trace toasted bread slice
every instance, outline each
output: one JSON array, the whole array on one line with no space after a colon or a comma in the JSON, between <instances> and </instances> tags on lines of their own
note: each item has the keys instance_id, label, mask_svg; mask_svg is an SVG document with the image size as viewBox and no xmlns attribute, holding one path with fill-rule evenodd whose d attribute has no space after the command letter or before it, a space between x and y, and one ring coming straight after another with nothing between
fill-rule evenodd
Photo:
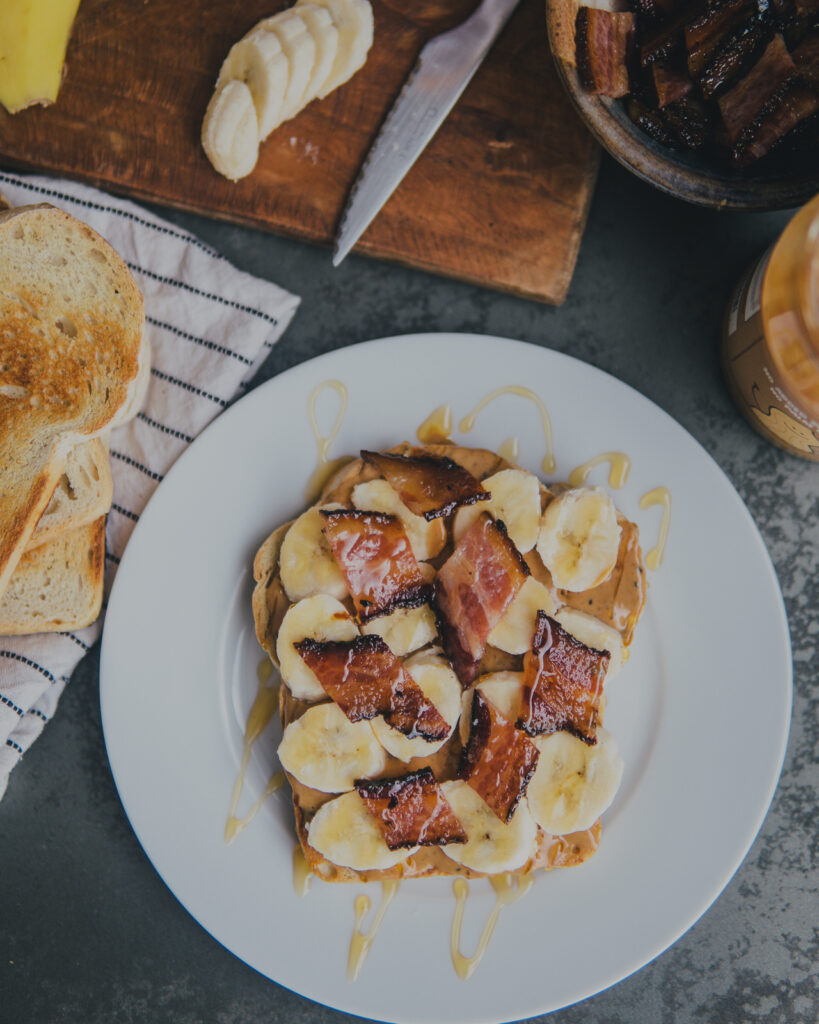
<instances>
[{"instance_id":1,"label":"toasted bread slice","mask_svg":"<svg viewBox=\"0 0 819 1024\"><path fill-rule=\"evenodd\" d=\"M69 454L64 472L26 547L26 551L53 540L67 532L89 524L107 513L111 506L113 487L107 441L102 438L96 438L76 446Z\"/></svg>"},{"instance_id":2,"label":"toasted bread slice","mask_svg":"<svg viewBox=\"0 0 819 1024\"><path fill-rule=\"evenodd\" d=\"M100 611L103 592L105 549L105 515L90 524L68 532L51 541L24 552L0 601L0 635L23 635L83 628L96 620Z\"/></svg>"},{"instance_id":3,"label":"toasted bread slice","mask_svg":"<svg viewBox=\"0 0 819 1024\"><path fill-rule=\"evenodd\" d=\"M332 797L305 785L286 772L292 791L296 833L312 871L324 880L336 882L367 881L442 875L477 876L482 874L452 860L441 847L421 847L401 863L384 869L360 871L331 862L309 844L309 829L316 812ZM628 645L645 600L645 587L631 578L642 573L642 556L632 526L624 517L617 518L621 525L632 529L624 532L623 549L611 581L594 590L572 596L580 607L587 608L618 631ZM258 641L278 666L277 637L282 621L291 604L280 579L279 562L282 544L290 524L286 523L275 529L259 548L254 563L255 587L252 604ZM534 856L514 874L524 874L539 868L547 869L578 865L593 855L598 847L601 829L599 819L592 827L580 832L556 836L539 829ZM430 766L439 782L457 778L464 743L457 727L445 745L433 754L403 762L389 754L382 775L389 777ZM335 472L323 488L317 504L351 506L354 487L380 476L376 468L361 459L352 459ZM480 480L514 466L491 451L447 444L425 445L426 454L449 457ZM523 658L489 645L480 666L480 674L502 671L521 671ZM280 715L283 729L299 719L312 705L296 698L285 683L281 684ZM524 556L534 578L548 587L554 586L547 570L534 550ZM449 525L447 545L431 563L437 567L448 558L454 544ZM541 486L541 509L545 508L562 488ZM616 621L607 614L617 592L620 603L628 606ZM420 451L417 446L402 444L390 450L397 455ZM629 584L618 589L618 580ZM627 598L621 595L628 588Z\"/></svg>"},{"instance_id":4,"label":"toasted bread slice","mask_svg":"<svg viewBox=\"0 0 819 1024\"><path fill-rule=\"evenodd\" d=\"M0 595L56 488L72 446L105 432L131 401L140 376L143 341L144 312L141 294L125 262L100 235L68 214L45 204L0 212L0 448L11 456L0 461Z\"/></svg>"}]
</instances>

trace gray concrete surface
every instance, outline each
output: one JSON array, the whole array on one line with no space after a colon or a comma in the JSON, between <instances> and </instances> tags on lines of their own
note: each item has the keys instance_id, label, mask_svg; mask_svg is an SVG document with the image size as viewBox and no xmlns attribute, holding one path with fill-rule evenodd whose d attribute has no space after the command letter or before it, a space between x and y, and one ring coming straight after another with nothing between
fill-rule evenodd
<instances>
[{"instance_id":1,"label":"gray concrete surface","mask_svg":"<svg viewBox=\"0 0 819 1024\"><path fill-rule=\"evenodd\" d=\"M767 820L741 868L711 909L675 946L632 977L589 1000L551 1015L554 1024L628 1024L632 1022L812 1024L819 1018L817 899L817 666L819 662L819 467L787 456L760 440L738 415L722 387L717 360L718 324L730 289L746 265L782 229L785 214L747 215L700 210L660 195L605 159L569 299L559 310L355 257L333 272L327 251L182 214L169 214L249 272L272 279L303 296L301 311L259 375L260 381L313 356L363 339L411 331L458 330L507 335L570 353L623 379L670 413L711 452L745 500L765 539L780 579L790 620L795 664L793 725L783 774ZM150 865L126 822L108 767L99 721L97 650L79 666L52 723L13 774L0 810L0 1023L5 1024L111 1024L216 1022L220 1024L328 1024L355 1019L318 1006L262 978L222 948L187 915Z\"/></svg>"}]
</instances>

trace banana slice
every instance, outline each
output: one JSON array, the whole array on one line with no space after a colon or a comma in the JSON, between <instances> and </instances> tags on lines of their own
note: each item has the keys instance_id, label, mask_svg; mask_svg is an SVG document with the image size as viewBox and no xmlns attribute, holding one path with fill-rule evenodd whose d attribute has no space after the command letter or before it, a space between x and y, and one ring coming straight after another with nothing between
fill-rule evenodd
<instances>
[{"instance_id":1,"label":"banana slice","mask_svg":"<svg viewBox=\"0 0 819 1024\"><path fill-rule=\"evenodd\" d=\"M319 513L319 506L313 506L296 519L284 537L279 556L279 573L282 585L289 599L294 602L312 595L322 593L341 600L348 596L348 587L322 531L323 521ZM328 509L341 508L337 503L321 507Z\"/></svg>"},{"instance_id":2,"label":"banana slice","mask_svg":"<svg viewBox=\"0 0 819 1024\"><path fill-rule=\"evenodd\" d=\"M331 71L318 96L323 98L350 78L364 64L373 40L373 17L371 5L367 0L309 0L327 9L339 33L337 54ZM299 0L293 9L297 11L306 0Z\"/></svg>"},{"instance_id":3,"label":"banana slice","mask_svg":"<svg viewBox=\"0 0 819 1024\"><path fill-rule=\"evenodd\" d=\"M317 96L330 75L338 50L339 32L327 9L316 3L305 2L299 5L299 15L303 20L316 45L316 54L312 74L301 104L306 105Z\"/></svg>"},{"instance_id":4,"label":"banana slice","mask_svg":"<svg viewBox=\"0 0 819 1024\"><path fill-rule=\"evenodd\" d=\"M489 644L511 654L518 655L526 653L531 647L534 635L537 613L539 609L553 615L557 607L553 594L546 586L530 576L526 580L500 620L490 633L488 639Z\"/></svg>"},{"instance_id":5,"label":"banana slice","mask_svg":"<svg viewBox=\"0 0 819 1024\"><path fill-rule=\"evenodd\" d=\"M590 828L612 802L622 779L623 762L613 736L604 729L597 728L597 745L590 746L567 732L558 732L535 741L540 751L537 767L527 789L527 799L534 820L547 832L553 835L561 835Z\"/></svg>"},{"instance_id":6,"label":"banana slice","mask_svg":"<svg viewBox=\"0 0 819 1024\"><path fill-rule=\"evenodd\" d=\"M459 723L459 732L462 742L465 746L469 738L471 710L475 688L479 689L486 698L508 721L515 722L519 714L523 676L523 672L505 671L485 674L477 679L474 686L465 691L462 696L461 716Z\"/></svg>"},{"instance_id":7,"label":"banana slice","mask_svg":"<svg viewBox=\"0 0 819 1024\"><path fill-rule=\"evenodd\" d=\"M609 652L610 660L606 676L607 681L620 670L624 659L624 646L621 634L612 627L593 616L567 606L561 609L553 617L570 633L588 647Z\"/></svg>"},{"instance_id":8,"label":"banana slice","mask_svg":"<svg viewBox=\"0 0 819 1024\"><path fill-rule=\"evenodd\" d=\"M217 91L231 80L239 80L245 83L250 91L257 115L259 138L263 141L281 121L283 106L289 79L289 63L276 34L263 28L256 28L232 47L222 66L216 86Z\"/></svg>"},{"instance_id":9,"label":"banana slice","mask_svg":"<svg viewBox=\"0 0 819 1024\"><path fill-rule=\"evenodd\" d=\"M387 845L376 821L356 792L352 790L321 805L308 826L308 839L311 846L332 863L359 871L388 869L405 860L418 848L391 851Z\"/></svg>"},{"instance_id":10,"label":"banana slice","mask_svg":"<svg viewBox=\"0 0 819 1024\"><path fill-rule=\"evenodd\" d=\"M326 693L313 672L309 669L296 650L294 644L307 638L323 641L350 641L359 633L352 618L342 604L334 598L323 593L303 599L289 608L282 621L277 638L277 654L279 659L281 676L295 698L312 701L326 697Z\"/></svg>"},{"instance_id":11,"label":"banana slice","mask_svg":"<svg viewBox=\"0 0 819 1024\"><path fill-rule=\"evenodd\" d=\"M503 521L510 538L522 554L534 549L540 527L541 511L540 486L538 479L532 474L518 469L506 469L482 480L482 485L491 495L490 500L459 508L456 513L453 524L453 535L456 543L483 511L487 511L495 518Z\"/></svg>"},{"instance_id":12,"label":"banana slice","mask_svg":"<svg viewBox=\"0 0 819 1024\"><path fill-rule=\"evenodd\" d=\"M259 26L276 34L289 64L289 78L281 113L281 120L286 120L293 116L302 108L315 63L317 47L313 37L307 29L305 22L295 10L289 9L262 21Z\"/></svg>"},{"instance_id":13,"label":"banana slice","mask_svg":"<svg viewBox=\"0 0 819 1024\"><path fill-rule=\"evenodd\" d=\"M376 741L368 721L352 723L334 702L313 706L285 729L278 753L282 767L304 785L325 793L341 793L353 789L355 780L379 775L385 769L387 760L385 752Z\"/></svg>"},{"instance_id":14,"label":"banana slice","mask_svg":"<svg viewBox=\"0 0 819 1024\"><path fill-rule=\"evenodd\" d=\"M376 634L382 637L395 655L402 657L432 642L437 636L436 618L430 606L425 604L418 607L409 609L399 608L388 615L380 616L363 625L361 631L365 634Z\"/></svg>"},{"instance_id":15,"label":"banana slice","mask_svg":"<svg viewBox=\"0 0 819 1024\"><path fill-rule=\"evenodd\" d=\"M388 725L382 717L378 716L371 721L372 731L378 741L388 753L404 762L408 762L413 758L431 755L441 748L447 741L458 720L461 707L461 685L448 663L442 658L421 657L417 660L411 658L403 665L414 680L450 726L450 733L439 742L430 742L421 737L410 738Z\"/></svg>"},{"instance_id":16,"label":"banana slice","mask_svg":"<svg viewBox=\"0 0 819 1024\"><path fill-rule=\"evenodd\" d=\"M510 823L503 823L473 789L461 779L441 783L445 797L468 835L465 844L449 844L441 848L450 859L475 871L492 874L516 871L535 855L537 827L524 798L519 804Z\"/></svg>"},{"instance_id":17,"label":"banana slice","mask_svg":"<svg viewBox=\"0 0 819 1024\"><path fill-rule=\"evenodd\" d=\"M442 517L429 521L410 511L393 488L386 480L377 479L356 485L352 492L352 502L356 509L386 513L397 516L402 522L415 557L420 562L433 558L440 553L446 542L446 529Z\"/></svg>"},{"instance_id":18,"label":"banana slice","mask_svg":"<svg viewBox=\"0 0 819 1024\"><path fill-rule=\"evenodd\" d=\"M537 551L558 588L578 592L595 587L608 577L616 563L621 532L615 507L607 493L599 488L578 488L563 492L547 506L542 516L540 532L537 541Z\"/></svg>"},{"instance_id":19,"label":"banana slice","mask_svg":"<svg viewBox=\"0 0 819 1024\"><path fill-rule=\"evenodd\" d=\"M233 80L214 92L207 109L203 123L201 138L203 149L215 169L229 179L235 181L249 174L256 165L260 140L257 115L250 89L243 81Z\"/></svg>"}]
</instances>

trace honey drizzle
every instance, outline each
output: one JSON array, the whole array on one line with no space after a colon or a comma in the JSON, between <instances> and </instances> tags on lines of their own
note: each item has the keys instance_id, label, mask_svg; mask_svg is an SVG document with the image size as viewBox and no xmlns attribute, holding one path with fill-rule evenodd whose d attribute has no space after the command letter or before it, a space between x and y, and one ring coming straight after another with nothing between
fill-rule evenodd
<instances>
[{"instance_id":1,"label":"honey drizzle","mask_svg":"<svg viewBox=\"0 0 819 1024\"><path fill-rule=\"evenodd\" d=\"M443 443L450 440L452 431L452 406L447 403L436 408L417 428L416 437L423 444Z\"/></svg>"},{"instance_id":2,"label":"honey drizzle","mask_svg":"<svg viewBox=\"0 0 819 1024\"><path fill-rule=\"evenodd\" d=\"M670 525L672 500L670 492L667 487L659 486L643 495L639 501L639 508L645 509L655 505L661 505L663 510L657 544L645 557L646 567L656 571L662 563Z\"/></svg>"},{"instance_id":3,"label":"honey drizzle","mask_svg":"<svg viewBox=\"0 0 819 1024\"><path fill-rule=\"evenodd\" d=\"M507 461L513 463L517 462L519 455L519 438L512 436L504 441L498 448L498 455Z\"/></svg>"},{"instance_id":4,"label":"honey drizzle","mask_svg":"<svg viewBox=\"0 0 819 1024\"><path fill-rule=\"evenodd\" d=\"M451 956L454 968L459 978L466 980L471 976L482 958L489 944L502 909L520 899L530 889L533 882L533 875L515 876L508 874L500 874L488 878L496 894L495 904L485 925L474 954L470 957L463 955L460 950L462 925L466 901L469 894L469 883L461 877L453 882L453 891L456 898L456 907L451 931L450 942Z\"/></svg>"},{"instance_id":5,"label":"honey drizzle","mask_svg":"<svg viewBox=\"0 0 819 1024\"><path fill-rule=\"evenodd\" d=\"M305 856L302 848L300 844L296 844L293 851L292 862L293 881L294 889L297 895L302 897L306 895L310 888L310 884L313 874L310 866Z\"/></svg>"},{"instance_id":6,"label":"honey drizzle","mask_svg":"<svg viewBox=\"0 0 819 1024\"><path fill-rule=\"evenodd\" d=\"M608 462L610 466L610 471L608 477L608 485L613 489L621 489L627 481L631 467L631 461L629 456L621 452L605 452L593 458L572 470L569 476L568 481L572 487L580 487L586 482L592 470L598 465Z\"/></svg>"},{"instance_id":7,"label":"honey drizzle","mask_svg":"<svg viewBox=\"0 0 819 1024\"><path fill-rule=\"evenodd\" d=\"M274 667L267 656L257 666L258 689L250 711L244 733L243 751L238 774L234 784L224 832L225 843L230 843L250 824L269 795L281 787L284 782L284 774L280 771L275 772L268 782L263 793L254 803L245 817L239 818L236 813L244 785L245 777L253 745L268 725L278 705L279 688L277 683L268 684Z\"/></svg>"},{"instance_id":8,"label":"honey drizzle","mask_svg":"<svg viewBox=\"0 0 819 1024\"><path fill-rule=\"evenodd\" d=\"M474 428L477 416L490 402L505 394L514 394L532 401L537 407L541 417L546 447L546 454L542 461L542 470L547 473L553 473L556 467L556 462L554 457L551 421L547 408L541 398L531 389L517 385L508 385L496 389L484 397L467 416L463 418L458 429L463 433L468 433Z\"/></svg>"},{"instance_id":9,"label":"honey drizzle","mask_svg":"<svg viewBox=\"0 0 819 1024\"><path fill-rule=\"evenodd\" d=\"M317 462L316 467L308 482L305 493L309 503L315 500L325 482L334 471L350 459L345 457L329 460L329 451L338 434L347 410L348 394L345 384L335 379L322 382L313 389L308 399L308 412L311 426L317 447ZM339 408L333 425L326 436L322 434L316 414L316 405L319 395L328 388L334 390L339 398Z\"/></svg>"},{"instance_id":10,"label":"honey drizzle","mask_svg":"<svg viewBox=\"0 0 819 1024\"><path fill-rule=\"evenodd\" d=\"M394 879L382 882L382 895L381 902L376 912L369 930L365 934L361 929L362 924L371 907L371 902L367 894L360 894L355 901L355 924L349 950L347 973L347 979L351 982L356 980L381 924L387 909L398 889L401 880Z\"/></svg>"}]
</instances>

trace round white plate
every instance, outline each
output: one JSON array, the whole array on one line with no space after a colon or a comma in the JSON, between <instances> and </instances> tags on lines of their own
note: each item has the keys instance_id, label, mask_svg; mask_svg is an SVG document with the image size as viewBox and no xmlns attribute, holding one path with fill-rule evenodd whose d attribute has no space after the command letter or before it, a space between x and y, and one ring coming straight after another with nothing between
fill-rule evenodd
<instances>
[{"instance_id":1,"label":"round white plate","mask_svg":"<svg viewBox=\"0 0 819 1024\"><path fill-rule=\"evenodd\" d=\"M391 1022L501 1022L539 1015L592 995L634 972L674 942L712 903L746 855L769 806L784 756L791 706L791 659L786 618L775 574L754 523L730 483L703 449L665 413L618 380L569 357L522 343L482 336L436 334L378 340L325 355L271 379L224 413L181 457L149 503L126 549L108 607L101 656L102 717L109 758L125 811L150 860L179 900L216 939L258 971L303 995L343 1011ZM513 435L520 439L520 464L538 472L545 449L539 410L525 398L506 394L486 407L467 436L456 427L480 399L501 385L529 386L545 400L553 423L557 480L599 452L618 450L631 456L631 475L615 501L640 526L644 551L656 543L661 509L639 509L639 497L660 484L671 489L673 508L665 560L650 576L649 600L628 664L610 687L606 726L617 737L626 765L623 785L604 821L600 851L582 867L539 874L527 897L503 911L487 954L467 983L455 977L448 944L454 907L451 879L405 882L390 907L357 982L345 980L356 895L366 888L377 906L380 886L321 884L299 898L292 883L293 826L287 790L270 797L251 826L228 847L223 832L260 658L250 611L253 554L269 531L301 510L318 455L307 411L311 392L328 379L343 382L350 401L329 456L387 447L408 438L439 404L452 404L458 443L496 448ZM254 747L242 806L248 807L275 768L275 726ZM487 880L477 880L467 903L463 947L470 954L495 901ZM321 433L328 434L340 407L335 391L324 389L316 402ZM600 466L589 483L605 483L607 467Z\"/></svg>"}]
</instances>

